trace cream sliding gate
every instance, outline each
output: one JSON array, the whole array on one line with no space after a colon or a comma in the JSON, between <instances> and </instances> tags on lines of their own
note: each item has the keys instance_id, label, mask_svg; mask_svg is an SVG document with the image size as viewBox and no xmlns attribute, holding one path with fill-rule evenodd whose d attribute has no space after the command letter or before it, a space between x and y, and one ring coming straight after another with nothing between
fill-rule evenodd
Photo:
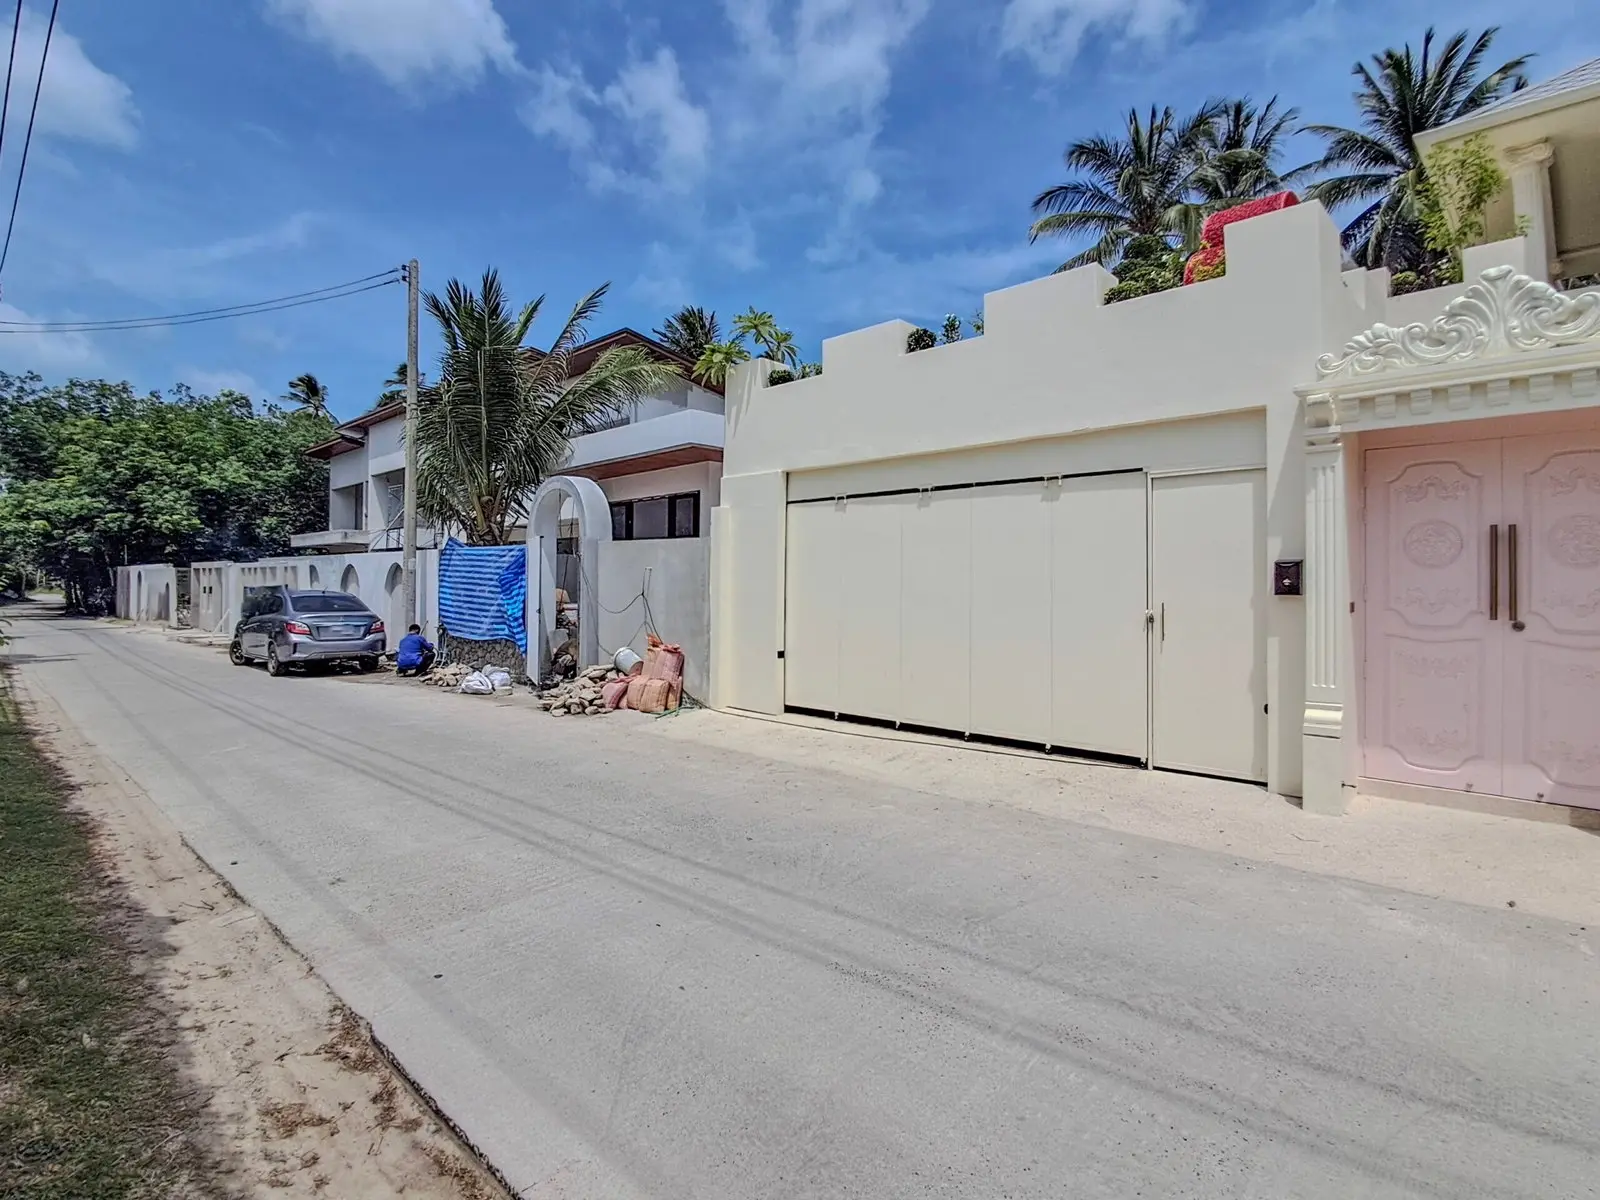
<instances>
[{"instance_id":1,"label":"cream sliding gate","mask_svg":"<svg viewBox=\"0 0 1600 1200\"><path fill-rule=\"evenodd\" d=\"M787 706L1148 760L1149 698L1146 474L1123 472L789 503L785 629L785 699Z\"/></svg>"}]
</instances>

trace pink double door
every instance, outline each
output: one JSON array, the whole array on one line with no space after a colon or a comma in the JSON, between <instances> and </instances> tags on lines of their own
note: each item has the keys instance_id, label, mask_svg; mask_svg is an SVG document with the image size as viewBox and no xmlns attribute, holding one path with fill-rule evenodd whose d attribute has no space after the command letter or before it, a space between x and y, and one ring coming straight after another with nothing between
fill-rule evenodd
<instances>
[{"instance_id":1,"label":"pink double door","mask_svg":"<svg viewBox=\"0 0 1600 1200\"><path fill-rule=\"evenodd\" d=\"M1600 809L1600 431L1369 450L1365 457L1365 579L1363 744L1367 777Z\"/></svg>"}]
</instances>

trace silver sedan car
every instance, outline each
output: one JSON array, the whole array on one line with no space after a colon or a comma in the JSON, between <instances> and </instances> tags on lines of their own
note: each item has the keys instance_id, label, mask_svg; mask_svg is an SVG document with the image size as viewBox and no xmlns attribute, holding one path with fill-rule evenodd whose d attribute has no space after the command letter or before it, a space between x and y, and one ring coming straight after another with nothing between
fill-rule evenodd
<instances>
[{"instance_id":1,"label":"silver sedan car","mask_svg":"<svg viewBox=\"0 0 1600 1200\"><path fill-rule=\"evenodd\" d=\"M320 590L297 590L279 586L247 588L242 614L229 648L230 659L236 666L262 660L269 674L277 677L293 665L355 663L363 672L376 670L386 646L385 624L356 596L341 592Z\"/></svg>"}]
</instances>

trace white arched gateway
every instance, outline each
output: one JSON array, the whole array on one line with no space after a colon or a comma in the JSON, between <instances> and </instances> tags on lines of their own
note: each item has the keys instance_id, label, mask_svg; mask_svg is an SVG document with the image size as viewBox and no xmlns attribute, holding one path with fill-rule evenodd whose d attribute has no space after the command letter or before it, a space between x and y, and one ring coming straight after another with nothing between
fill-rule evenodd
<instances>
[{"instance_id":1,"label":"white arched gateway","mask_svg":"<svg viewBox=\"0 0 1600 1200\"><path fill-rule=\"evenodd\" d=\"M1565 294L1509 265L1485 270L1431 322L1371 327L1316 363L1318 383L1297 389L1304 398L1307 493L1306 562L1307 682L1304 718L1304 799L1307 810L1337 811L1354 788L1374 794L1496 797L1600 809L1600 292Z\"/></svg>"},{"instance_id":2,"label":"white arched gateway","mask_svg":"<svg viewBox=\"0 0 1600 1200\"><path fill-rule=\"evenodd\" d=\"M572 503L579 526L578 535L579 558L592 581L597 578L598 544L612 540L610 508L604 493L594 481L580 477L556 476L546 479L537 490L529 507L528 534L530 545L538 545L539 578L529 578L530 614L536 612L537 645L530 641L529 656L538 666L529 673L535 675L548 664L556 628L555 592L557 548L562 511L568 501ZM599 656L599 613L597 588L582 585L578 595L579 617L578 642L580 666L596 664Z\"/></svg>"}]
</instances>

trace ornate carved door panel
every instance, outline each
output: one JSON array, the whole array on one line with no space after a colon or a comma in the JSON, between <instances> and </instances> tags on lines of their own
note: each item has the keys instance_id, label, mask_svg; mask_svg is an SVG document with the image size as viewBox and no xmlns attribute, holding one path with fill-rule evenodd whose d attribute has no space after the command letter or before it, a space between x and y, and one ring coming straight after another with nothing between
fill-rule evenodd
<instances>
[{"instance_id":1,"label":"ornate carved door panel","mask_svg":"<svg viewBox=\"0 0 1600 1200\"><path fill-rule=\"evenodd\" d=\"M1374 778L1495 794L1502 792L1502 636L1489 614L1491 582L1490 526L1502 523L1501 444L1493 440L1369 451L1365 458L1365 701L1362 720L1367 774Z\"/></svg>"},{"instance_id":2,"label":"ornate carved door panel","mask_svg":"<svg viewBox=\"0 0 1600 1200\"><path fill-rule=\"evenodd\" d=\"M1504 509L1507 528L1504 568L1510 586L1510 529L1516 530L1516 602L1503 613L1505 722L1505 794L1513 797L1600 808L1600 433L1505 439L1503 446Z\"/></svg>"}]
</instances>

